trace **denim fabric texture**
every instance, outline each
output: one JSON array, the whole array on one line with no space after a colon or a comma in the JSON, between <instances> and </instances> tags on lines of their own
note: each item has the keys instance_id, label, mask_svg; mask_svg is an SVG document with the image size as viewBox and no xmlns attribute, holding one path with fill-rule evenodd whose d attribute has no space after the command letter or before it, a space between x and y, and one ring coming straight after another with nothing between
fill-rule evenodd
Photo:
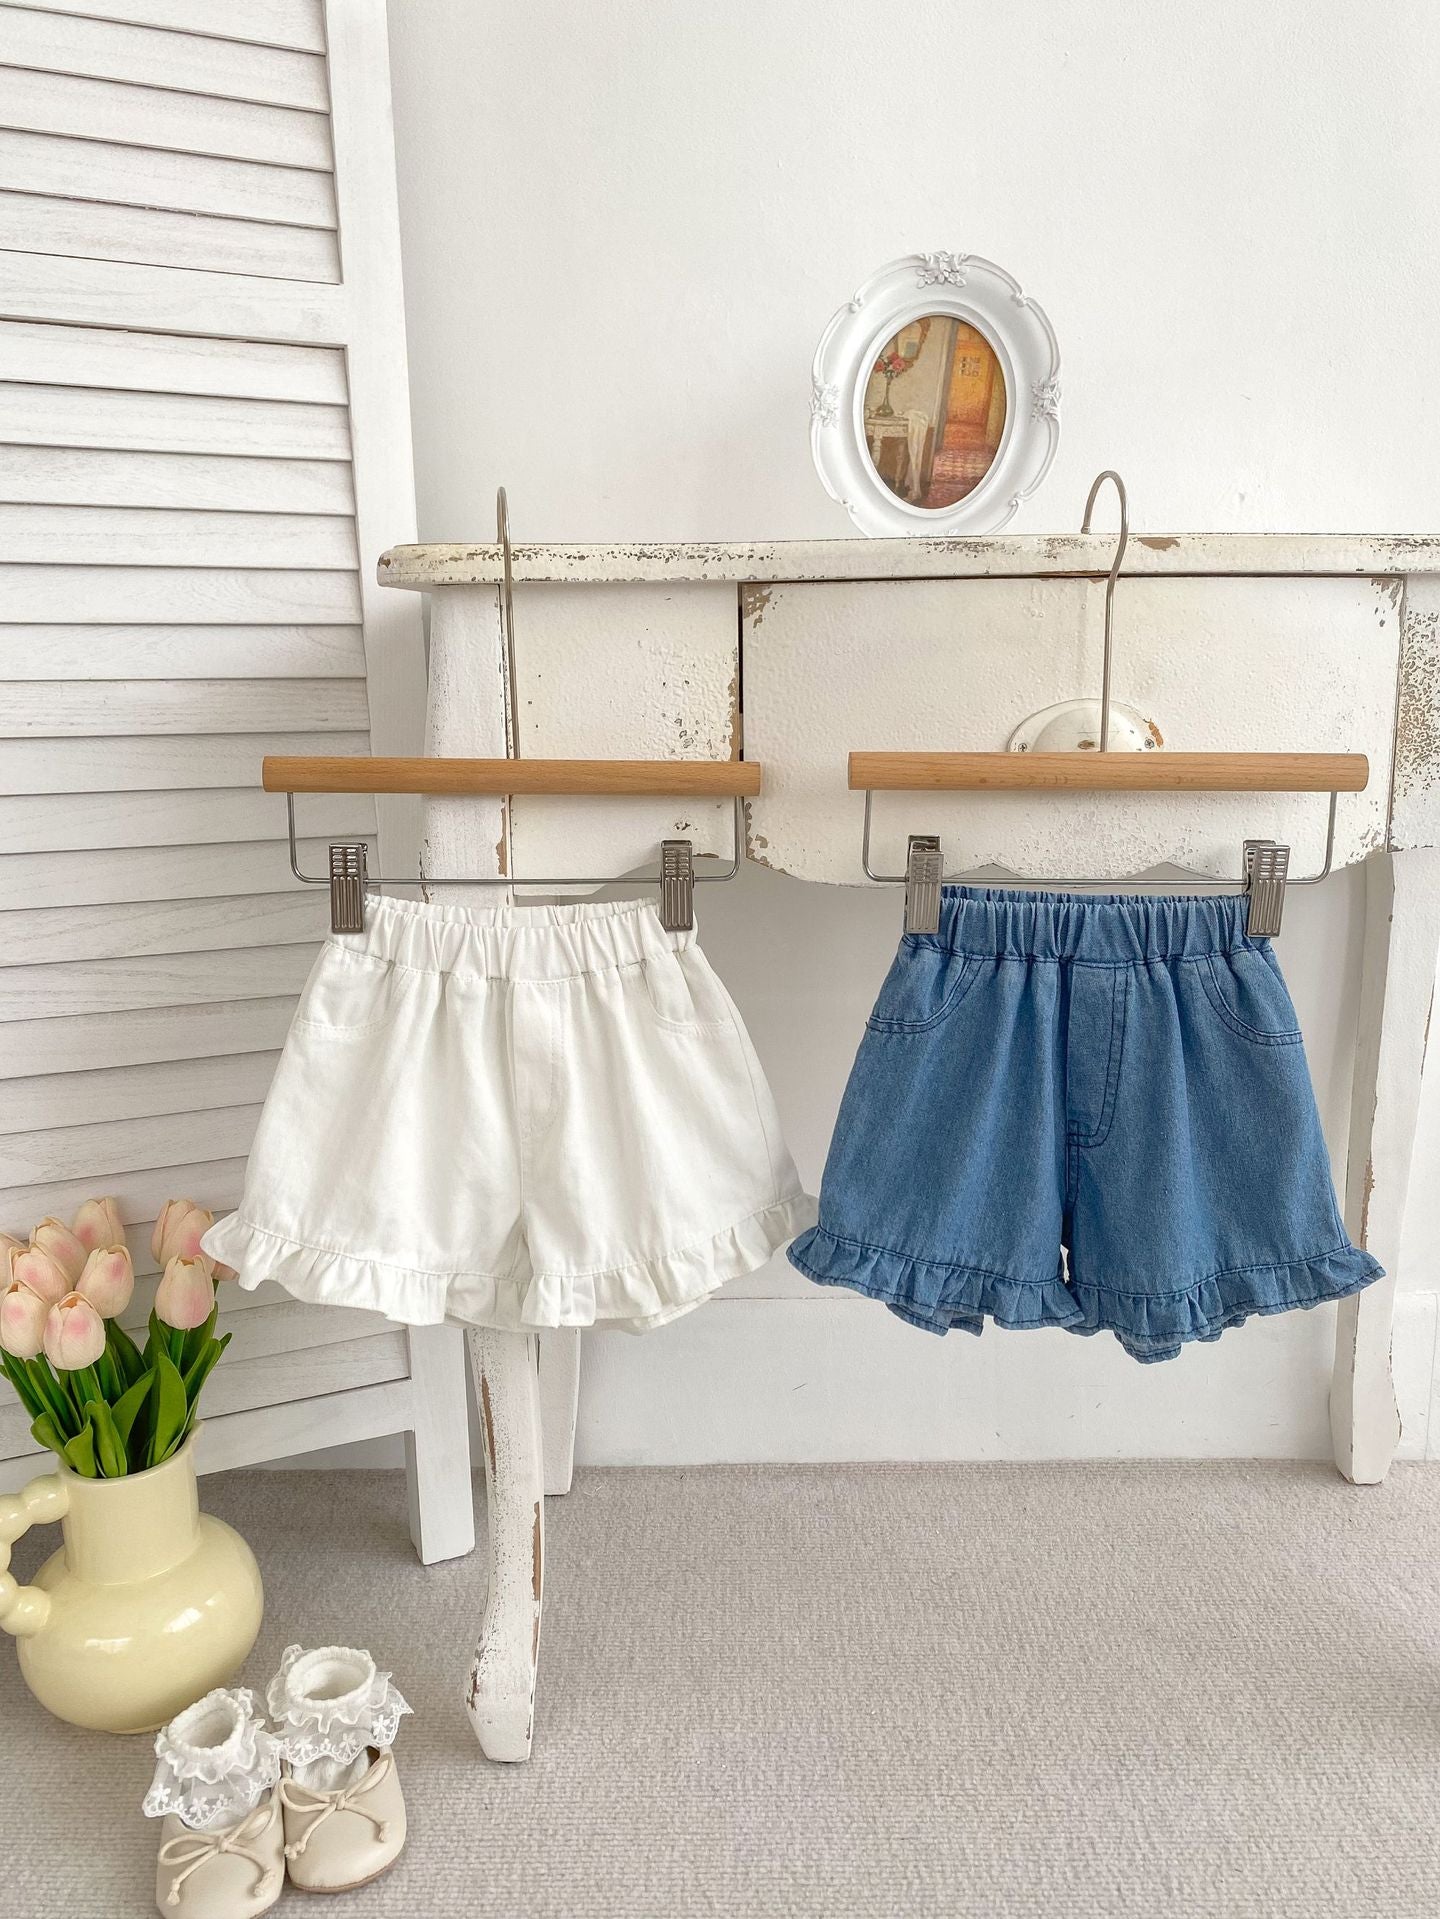
<instances>
[{"instance_id":1,"label":"denim fabric texture","mask_svg":"<svg viewBox=\"0 0 1440 1919\"><path fill-rule=\"evenodd\" d=\"M1352 1245L1341 1222L1295 1011L1268 940L1246 937L1244 898L1050 894L946 887L937 934L905 936L882 988L850 1076L824 1173L818 1224L793 1242L788 1257L808 1277L880 1298L901 1318L930 1331L1052 1325L1087 1334L1109 1329L1137 1360L1161 1361L1248 1318L1349 1295L1383 1273L1375 1259Z\"/></svg>"}]
</instances>

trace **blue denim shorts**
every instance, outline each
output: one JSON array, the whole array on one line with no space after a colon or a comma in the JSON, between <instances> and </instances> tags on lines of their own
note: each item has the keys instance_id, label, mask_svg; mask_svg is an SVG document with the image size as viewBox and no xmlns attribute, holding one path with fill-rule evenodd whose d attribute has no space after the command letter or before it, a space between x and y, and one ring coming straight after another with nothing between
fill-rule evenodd
<instances>
[{"instance_id":1,"label":"blue denim shorts","mask_svg":"<svg viewBox=\"0 0 1440 1919\"><path fill-rule=\"evenodd\" d=\"M1348 1295L1381 1275L1382 1267L1350 1242L1339 1215L1295 1011L1268 941L1246 936L1244 898L1068 895L946 887L938 933L905 936L879 995L845 1092L823 1179L818 1224L791 1244L790 1260L815 1281L858 1289L922 1329L1055 1326L1085 1334L1110 1329L1134 1358L1157 1362L1248 1318Z\"/></svg>"}]
</instances>

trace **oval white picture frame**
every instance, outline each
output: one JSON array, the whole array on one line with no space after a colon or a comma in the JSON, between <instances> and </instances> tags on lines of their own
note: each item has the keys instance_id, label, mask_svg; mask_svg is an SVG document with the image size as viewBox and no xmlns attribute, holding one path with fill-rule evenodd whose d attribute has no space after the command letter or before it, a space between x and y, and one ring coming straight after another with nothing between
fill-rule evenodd
<instances>
[{"instance_id":1,"label":"oval white picture frame","mask_svg":"<svg viewBox=\"0 0 1440 1919\"><path fill-rule=\"evenodd\" d=\"M1059 347L1049 318L1005 270L980 256L944 252L908 254L878 270L828 322L812 368L811 447L819 479L865 535L880 536L994 532L1005 525L1044 478L1059 444ZM998 448L984 476L959 501L930 509L903 499L881 478L872 459L864 415L865 392L880 351L903 327L930 316L949 316L968 322L990 343L1006 382L1006 418Z\"/></svg>"}]
</instances>

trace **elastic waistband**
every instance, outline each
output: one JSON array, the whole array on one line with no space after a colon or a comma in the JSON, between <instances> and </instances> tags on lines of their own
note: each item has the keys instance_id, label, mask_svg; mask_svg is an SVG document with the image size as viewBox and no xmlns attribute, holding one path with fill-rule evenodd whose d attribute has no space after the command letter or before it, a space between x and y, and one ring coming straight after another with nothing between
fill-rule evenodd
<instances>
[{"instance_id":1,"label":"elastic waistband","mask_svg":"<svg viewBox=\"0 0 1440 1919\"><path fill-rule=\"evenodd\" d=\"M1009 957L1118 964L1193 958L1264 944L1247 938L1244 928L1249 905L1243 895L1198 895L1070 894L952 886L942 888L939 932L908 936L952 951L988 957Z\"/></svg>"},{"instance_id":2,"label":"elastic waistband","mask_svg":"<svg viewBox=\"0 0 1440 1919\"><path fill-rule=\"evenodd\" d=\"M663 929L654 903L650 900L472 908L382 896L368 900L364 934L330 936L333 944L422 971L521 980L552 980L609 970L690 945L696 937L693 931L671 933Z\"/></svg>"}]
</instances>

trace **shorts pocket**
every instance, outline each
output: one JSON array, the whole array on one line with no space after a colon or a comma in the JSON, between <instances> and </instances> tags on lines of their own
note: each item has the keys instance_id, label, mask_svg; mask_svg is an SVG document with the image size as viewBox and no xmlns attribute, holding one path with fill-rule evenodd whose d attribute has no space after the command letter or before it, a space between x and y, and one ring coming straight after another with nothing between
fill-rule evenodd
<instances>
[{"instance_id":1,"label":"shorts pocket","mask_svg":"<svg viewBox=\"0 0 1440 1919\"><path fill-rule=\"evenodd\" d=\"M941 947L907 943L901 945L866 1026L871 1032L900 1034L929 1032L953 1016L980 976L981 963L978 957L954 953Z\"/></svg>"},{"instance_id":2,"label":"shorts pocket","mask_svg":"<svg viewBox=\"0 0 1440 1919\"><path fill-rule=\"evenodd\" d=\"M404 975L390 962L363 953L352 953L328 944L309 977L292 1022L297 1030L339 1037L356 1036L379 1032L395 1017L404 989Z\"/></svg>"},{"instance_id":3,"label":"shorts pocket","mask_svg":"<svg viewBox=\"0 0 1440 1919\"><path fill-rule=\"evenodd\" d=\"M1253 1043L1263 1045L1299 1045L1302 1035L1290 996L1279 971L1258 948L1242 948L1229 953L1208 955L1197 967L1207 999L1219 1019L1232 1032Z\"/></svg>"},{"instance_id":4,"label":"shorts pocket","mask_svg":"<svg viewBox=\"0 0 1440 1919\"><path fill-rule=\"evenodd\" d=\"M734 1029L734 1016L728 994L701 951L694 946L653 954L641 961L641 974L651 1014L661 1027L675 1033L698 1035Z\"/></svg>"}]
</instances>

